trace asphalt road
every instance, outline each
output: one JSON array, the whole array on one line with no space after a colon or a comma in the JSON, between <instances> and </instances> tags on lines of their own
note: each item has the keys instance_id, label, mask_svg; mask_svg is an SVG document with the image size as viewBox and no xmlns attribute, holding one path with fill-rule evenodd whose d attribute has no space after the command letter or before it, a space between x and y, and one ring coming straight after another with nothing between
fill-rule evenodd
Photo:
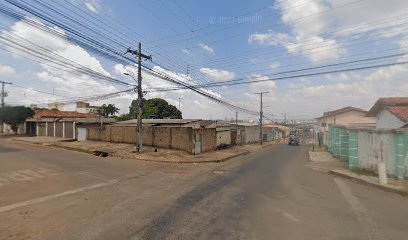
<instances>
[{"instance_id":1,"label":"asphalt road","mask_svg":"<svg viewBox=\"0 0 408 240\"><path fill-rule=\"evenodd\" d=\"M222 163L200 164L163 164L111 158L102 158L80 153L14 143L6 139L0 139L0 239L285 239L406 239L408 235L408 198L305 168L306 154L302 147L288 146L283 144L270 146L258 152Z\"/></svg>"}]
</instances>

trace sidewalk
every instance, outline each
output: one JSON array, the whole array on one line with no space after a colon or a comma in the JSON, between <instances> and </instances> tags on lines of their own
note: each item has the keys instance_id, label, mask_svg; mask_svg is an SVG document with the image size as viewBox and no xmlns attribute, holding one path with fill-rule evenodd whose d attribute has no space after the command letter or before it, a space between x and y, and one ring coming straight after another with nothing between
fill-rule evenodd
<instances>
[{"instance_id":1,"label":"sidewalk","mask_svg":"<svg viewBox=\"0 0 408 240\"><path fill-rule=\"evenodd\" d=\"M362 174L349 170L347 163L346 163L335 158L328 152L313 152L309 151L309 162L305 165L307 167L320 172L333 174L334 175L354 180L355 181L370 185L383 190L394 192L404 195L408 195L408 184L406 181L402 183L395 179L388 177L388 185L383 185L379 184L379 180L377 176L371 175Z\"/></svg>"},{"instance_id":2,"label":"sidewalk","mask_svg":"<svg viewBox=\"0 0 408 240\"><path fill-rule=\"evenodd\" d=\"M275 143L268 143L261 146L254 144L252 145L236 146L226 149L203 153L198 155L193 155L180 150L157 148L146 146L143 147L143 152L139 154L132 152L135 150L135 146L131 144L113 143L97 141L67 141L67 139L46 137L28 137L24 138L17 138L12 140L17 141L45 146L62 148L70 150L83 152L98 155L104 157L109 156L130 159L158 162L181 163L197 163L222 162L235 157L241 156L268 146Z\"/></svg>"}]
</instances>

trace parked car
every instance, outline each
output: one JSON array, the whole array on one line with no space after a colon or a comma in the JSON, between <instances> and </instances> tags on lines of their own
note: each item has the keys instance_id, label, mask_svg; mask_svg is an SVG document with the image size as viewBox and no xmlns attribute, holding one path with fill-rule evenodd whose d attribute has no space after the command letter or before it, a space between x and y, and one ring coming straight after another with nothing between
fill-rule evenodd
<instances>
[{"instance_id":1,"label":"parked car","mask_svg":"<svg viewBox=\"0 0 408 240\"><path fill-rule=\"evenodd\" d=\"M289 138L288 145L300 146L298 145L300 145L300 141L298 137L296 136L290 136Z\"/></svg>"}]
</instances>

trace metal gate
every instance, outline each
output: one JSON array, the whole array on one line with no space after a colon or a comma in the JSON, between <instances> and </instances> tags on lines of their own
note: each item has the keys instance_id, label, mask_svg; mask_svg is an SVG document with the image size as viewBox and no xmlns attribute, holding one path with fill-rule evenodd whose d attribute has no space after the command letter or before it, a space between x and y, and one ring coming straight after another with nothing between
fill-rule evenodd
<instances>
[{"instance_id":1,"label":"metal gate","mask_svg":"<svg viewBox=\"0 0 408 240\"><path fill-rule=\"evenodd\" d=\"M63 123L61 122L56 122L55 125L55 137L59 137L62 138L63 136Z\"/></svg>"},{"instance_id":2,"label":"metal gate","mask_svg":"<svg viewBox=\"0 0 408 240\"><path fill-rule=\"evenodd\" d=\"M48 124L47 129L47 136L52 137L54 136L54 124L55 123L51 122L46 123Z\"/></svg>"},{"instance_id":3,"label":"metal gate","mask_svg":"<svg viewBox=\"0 0 408 240\"><path fill-rule=\"evenodd\" d=\"M237 130L235 129L231 129L231 145L236 145L237 139Z\"/></svg>"},{"instance_id":4,"label":"metal gate","mask_svg":"<svg viewBox=\"0 0 408 240\"><path fill-rule=\"evenodd\" d=\"M85 128L77 128L77 140L80 141L85 141L87 137L87 129Z\"/></svg>"},{"instance_id":5,"label":"metal gate","mask_svg":"<svg viewBox=\"0 0 408 240\"><path fill-rule=\"evenodd\" d=\"M64 122L65 126L64 127L65 134L64 137L67 138L72 138L70 139L74 138L73 133L73 122Z\"/></svg>"}]
</instances>

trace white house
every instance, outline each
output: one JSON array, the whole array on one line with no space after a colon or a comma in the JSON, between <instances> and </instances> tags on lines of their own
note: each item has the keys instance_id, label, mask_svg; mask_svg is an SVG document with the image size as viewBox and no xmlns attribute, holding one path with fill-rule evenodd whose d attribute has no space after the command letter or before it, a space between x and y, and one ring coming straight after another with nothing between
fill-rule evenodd
<instances>
[{"instance_id":1,"label":"white house","mask_svg":"<svg viewBox=\"0 0 408 240\"><path fill-rule=\"evenodd\" d=\"M377 118L376 129L395 129L399 128L404 127L408 124L408 97L392 97L390 98L380 98L369 111L367 115L368 116Z\"/></svg>"}]
</instances>

